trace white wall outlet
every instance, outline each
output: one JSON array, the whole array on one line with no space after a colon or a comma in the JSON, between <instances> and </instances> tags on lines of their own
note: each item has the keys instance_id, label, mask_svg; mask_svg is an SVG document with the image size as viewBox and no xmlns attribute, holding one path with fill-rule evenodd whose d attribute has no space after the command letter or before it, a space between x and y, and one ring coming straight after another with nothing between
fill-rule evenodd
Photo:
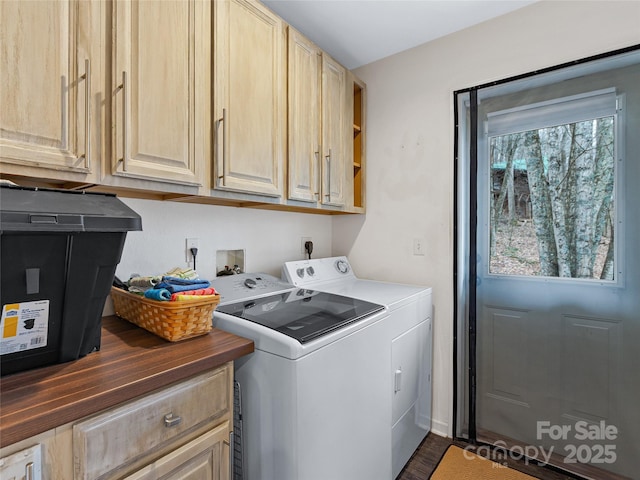
<instances>
[{"instance_id":1,"label":"white wall outlet","mask_svg":"<svg viewBox=\"0 0 640 480\"><path fill-rule=\"evenodd\" d=\"M305 243L308 241L313 241L312 237L301 237L301 253L306 256Z\"/></svg>"},{"instance_id":2,"label":"white wall outlet","mask_svg":"<svg viewBox=\"0 0 640 480\"><path fill-rule=\"evenodd\" d=\"M193 258L190 248L199 248L199 239L197 238L186 238L185 259L185 260L188 264Z\"/></svg>"},{"instance_id":3,"label":"white wall outlet","mask_svg":"<svg viewBox=\"0 0 640 480\"><path fill-rule=\"evenodd\" d=\"M426 241L424 238L420 237L421 238L414 238L413 243L413 255L424 256L425 254L425 247Z\"/></svg>"}]
</instances>

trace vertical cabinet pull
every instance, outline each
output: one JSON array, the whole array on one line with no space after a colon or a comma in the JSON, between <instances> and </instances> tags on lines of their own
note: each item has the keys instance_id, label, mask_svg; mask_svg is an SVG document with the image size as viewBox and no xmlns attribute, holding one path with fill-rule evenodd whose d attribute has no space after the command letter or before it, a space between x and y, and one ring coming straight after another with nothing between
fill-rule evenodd
<instances>
[{"instance_id":1,"label":"vertical cabinet pull","mask_svg":"<svg viewBox=\"0 0 640 480\"><path fill-rule=\"evenodd\" d=\"M126 172L128 168L127 141L127 134L128 130L126 109L128 104L127 72L123 70L122 75L122 82L119 88L122 92L122 158L119 160L122 161L123 167L123 171Z\"/></svg>"},{"instance_id":2,"label":"vertical cabinet pull","mask_svg":"<svg viewBox=\"0 0 640 480\"><path fill-rule=\"evenodd\" d=\"M332 151L330 147L329 150L328 155L325 156L326 162L327 168L326 166L326 170L327 194L326 192L325 196L329 202L331 199L331 161Z\"/></svg>"},{"instance_id":3,"label":"vertical cabinet pull","mask_svg":"<svg viewBox=\"0 0 640 480\"><path fill-rule=\"evenodd\" d=\"M84 113L85 131L84 154L80 157L84 157L85 168L90 169L90 138L91 134L90 123L90 114L91 92L91 81L90 60L85 58L85 73L80 78L84 80L85 84L85 104Z\"/></svg>"},{"instance_id":4,"label":"vertical cabinet pull","mask_svg":"<svg viewBox=\"0 0 640 480\"><path fill-rule=\"evenodd\" d=\"M321 148L319 144L317 149L314 153L314 161L313 168L312 172L316 182L312 182L312 187L314 188L313 195L318 200L320 193L319 195L320 189L319 180L320 176L318 174L320 167L320 160L319 162Z\"/></svg>"},{"instance_id":5,"label":"vertical cabinet pull","mask_svg":"<svg viewBox=\"0 0 640 480\"><path fill-rule=\"evenodd\" d=\"M227 117L226 108L222 108L222 117L218 121L218 131L222 124L222 158L217 160L217 164L218 178L220 179L224 177L224 166L227 162L228 148L228 144L226 136L227 130L226 123L227 125ZM217 137L220 138L220 136Z\"/></svg>"},{"instance_id":6,"label":"vertical cabinet pull","mask_svg":"<svg viewBox=\"0 0 640 480\"><path fill-rule=\"evenodd\" d=\"M25 480L35 480L34 477L34 462L30 462L25 465Z\"/></svg>"}]
</instances>

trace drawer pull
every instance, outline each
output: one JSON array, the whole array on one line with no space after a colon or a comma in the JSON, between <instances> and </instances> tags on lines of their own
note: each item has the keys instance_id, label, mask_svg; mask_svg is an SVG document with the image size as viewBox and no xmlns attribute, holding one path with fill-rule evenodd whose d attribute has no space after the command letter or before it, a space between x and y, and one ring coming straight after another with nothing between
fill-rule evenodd
<instances>
[{"instance_id":1,"label":"drawer pull","mask_svg":"<svg viewBox=\"0 0 640 480\"><path fill-rule=\"evenodd\" d=\"M170 428L178 425L182 422L182 418L179 416L174 416L173 413L169 413L164 416L164 421L165 427Z\"/></svg>"}]
</instances>

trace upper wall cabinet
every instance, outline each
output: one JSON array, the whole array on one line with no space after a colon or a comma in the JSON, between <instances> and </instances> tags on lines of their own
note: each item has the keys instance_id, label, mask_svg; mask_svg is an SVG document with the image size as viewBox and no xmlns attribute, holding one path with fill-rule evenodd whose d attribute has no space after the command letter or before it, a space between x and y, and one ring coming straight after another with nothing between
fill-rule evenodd
<instances>
[{"instance_id":1,"label":"upper wall cabinet","mask_svg":"<svg viewBox=\"0 0 640 480\"><path fill-rule=\"evenodd\" d=\"M209 2L205 0L167 1L132 0L113 2L112 77L111 82L112 122L110 152L110 163L105 173L108 177L104 183L119 186L135 186L131 179L143 179L196 187L202 185L206 161L209 157L209 139L210 111L209 104L211 15Z\"/></svg>"},{"instance_id":2,"label":"upper wall cabinet","mask_svg":"<svg viewBox=\"0 0 640 480\"><path fill-rule=\"evenodd\" d=\"M289 26L288 33L288 122L289 126L288 137L288 199L315 203L319 202L320 188L319 178L321 148L321 119L320 70L321 52L318 47L295 30Z\"/></svg>"},{"instance_id":3,"label":"upper wall cabinet","mask_svg":"<svg viewBox=\"0 0 640 480\"><path fill-rule=\"evenodd\" d=\"M123 0L105 1L67 0L37 2L0 0L0 175L25 185L93 189L128 196L325 213L364 212L364 86L347 70L257 0Z\"/></svg>"},{"instance_id":4,"label":"upper wall cabinet","mask_svg":"<svg viewBox=\"0 0 640 480\"><path fill-rule=\"evenodd\" d=\"M67 181L94 182L97 177L101 141L99 119L100 101L101 54L98 44L91 39L100 35L100 12L97 2L79 1L60 2L0 1L0 166L2 173L31 176Z\"/></svg>"},{"instance_id":5,"label":"upper wall cabinet","mask_svg":"<svg viewBox=\"0 0 640 480\"><path fill-rule=\"evenodd\" d=\"M282 20L261 4L253 1L241 0L220 0L214 2L214 101L213 124L215 138L214 147L214 165L212 176L215 197L217 190L258 194L280 200L283 192L283 181L286 114L286 72L284 60L285 40Z\"/></svg>"},{"instance_id":6,"label":"upper wall cabinet","mask_svg":"<svg viewBox=\"0 0 640 480\"><path fill-rule=\"evenodd\" d=\"M288 49L288 188L288 200L308 202L322 208L342 210L349 206L348 200L351 189L348 181L351 177L351 124L350 92L347 88L347 70L294 29L289 26Z\"/></svg>"},{"instance_id":7,"label":"upper wall cabinet","mask_svg":"<svg viewBox=\"0 0 640 480\"><path fill-rule=\"evenodd\" d=\"M347 121L346 84L346 70L326 54L322 56L322 117L323 121L322 134L322 146L323 150L321 162L322 184L321 203L328 205L344 206L347 198L347 167L346 156L350 145L351 131Z\"/></svg>"}]
</instances>

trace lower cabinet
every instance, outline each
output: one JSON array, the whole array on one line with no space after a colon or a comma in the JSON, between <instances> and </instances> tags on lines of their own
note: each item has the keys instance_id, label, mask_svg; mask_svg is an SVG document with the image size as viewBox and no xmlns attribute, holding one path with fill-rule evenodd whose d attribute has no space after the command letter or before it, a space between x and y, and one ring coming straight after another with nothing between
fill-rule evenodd
<instances>
[{"instance_id":1,"label":"lower cabinet","mask_svg":"<svg viewBox=\"0 0 640 480\"><path fill-rule=\"evenodd\" d=\"M233 370L231 363L217 369L195 377L79 422L73 425L74 480L115 479L167 479L180 478L229 479L230 455L229 441L232 421L233 391L232 386Z\"/></svg>"},{"instance_id":2,"label":"lower cabinet","mask_svg":"<svg viewBox=\"0 0 640 480\"><path fill-rule=\"evenodd\" d=\"M164 480L194 478L203 479L220 480L229 478L229 423L226 422L176 450L162 457L131 475L125 477L124 480L156 480L160 478Z\"/></svg>"}]
</instances>

